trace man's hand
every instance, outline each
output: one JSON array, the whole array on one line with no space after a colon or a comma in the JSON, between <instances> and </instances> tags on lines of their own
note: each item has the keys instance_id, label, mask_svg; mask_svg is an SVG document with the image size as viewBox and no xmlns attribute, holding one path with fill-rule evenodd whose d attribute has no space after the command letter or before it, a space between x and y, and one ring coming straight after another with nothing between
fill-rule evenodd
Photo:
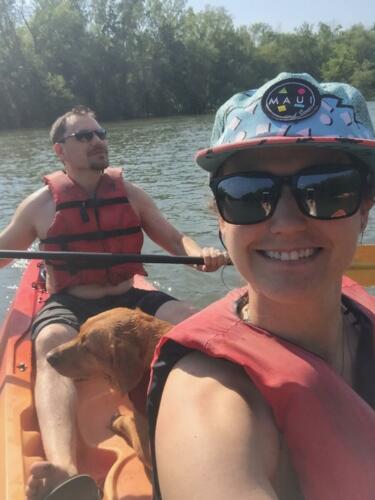
<instances>
[{"instance_id":1,"label":"man's hand","mask_svg":"<svg viewBox=\"0 0 375 500\"><path fill-rule=\"evenodd\" d=\"M199 256L203 257L204 261L204 265L195 265L194 267L199 270L205 272L212 272L217 270L221 267L231 262L227 251L223 251L213 247L204 247L201 252Z\"/></svg>"}]
</instances>

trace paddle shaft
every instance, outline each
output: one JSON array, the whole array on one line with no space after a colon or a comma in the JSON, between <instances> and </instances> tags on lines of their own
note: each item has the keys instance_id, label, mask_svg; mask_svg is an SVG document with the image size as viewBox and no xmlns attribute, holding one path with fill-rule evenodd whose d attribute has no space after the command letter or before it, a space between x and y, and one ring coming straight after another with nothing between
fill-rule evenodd
<instances>
[{"instance_id":1,"label":"paddle shaft","mask_svg":"<svg viewBox=\"0 0 375 500\"><path fill-rule=\"evenodd\" d=\"M353 262L350 267L350 269L355 270L375 270L375 263L367 262Z\"/></svg>"},{"instance_id":2,"label":"paddle shaft","mask_svg":"<svg viewBox=\"0 0 375 500\"><path fill-rule=\"evenodd\" d=\"M0 259L16 259L37 260L41 259L48 260L62 260L68 262L76 261L76 262L88 260L98 262L106 262L111 263L115 262L122 263L130 262L135 263L151 263L188 264L204 265L203 257L180 256L145 254L107 253L77 252L55 251L29 251L7 250L0 250Z\"/></svg>"},{"instance_id":3,"label":"paddle shaft","mask_svg":"<svg viewBox=\"0 0 375 500\"><path fill-rule=\"evenodd\" d=\"M105 253L52 251L30 251L8 250L0 250L0 259L15 259L38 260L42 259L47 260L62 260L67 262L88 260L104 262L115 262L124 263L128 262L139 263L155 263L203 265L204 261L202 257L181 256L146 254ZM375 270L375 262L357 262L352 263L349 269L358 270ZM366 247L375 249L375 246L369 245Z\"/></svg>"}]
</instances>

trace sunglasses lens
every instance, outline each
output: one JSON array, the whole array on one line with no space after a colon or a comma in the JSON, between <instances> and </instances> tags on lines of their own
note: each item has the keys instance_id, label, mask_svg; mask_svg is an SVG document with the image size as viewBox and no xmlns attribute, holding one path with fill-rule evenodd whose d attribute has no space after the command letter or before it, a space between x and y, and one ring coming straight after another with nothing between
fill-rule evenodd
<instances>
[{"instance_id":1,"label":"sunglasses lens","mask_svg":"<svg viewBox=\"0 0 375 500\"><path fill-rule=\"evenodd\" d=\"M75 133L74 137L80 142L88 142L92 140L94 133L93 131L83 131Z\"/></svg>"},{"instance_id":2,"label":"sunglasses lens","mask_svg":"<svg viewBox=\"0 0 375 500\"><path fill-rule=\"evenodd\" d=\"M103 142L104 140L107 136L107 131L103 129L99 130L96 131L96 134Z\"/></svg>"},{"instance_id":3,"label":"sunglasses lens","mask_svg":"<svg viewBox=\"0 0 375 500\"><path fill-rule=\"evenodd\" d=\"M298 177L296 185L298 196L298 202L303 212L310 217L321 219L326 219L343 218L353 215L358 209L361 199L362 183L362 179L359 171L352 167L332 167L327 167L326 172L307 173Z\"/></svg>"},{"instance_id":4,"label":"sunglasses lens","mask_svg":"<svg viewBox=\"0 0 375 500\"><path fill-rule=\"evenodd\" d=\"M271 177L257 176L247 176L237 175L219 180L216 189L215 196L219 211L224 220L230 223L240 225L257 223L266 219L272 214L278 195L276 186L274 181Z\"/></svg>"},{"instance_id":5,"label":"sunglasses lens","mask_svg":"<svg viewBox=\"0 0 375 500\"><path fill-rule=\"evenodd\" d=\"M95 131L95 133L100 140L104 140L106 137L107 132L106 131L105 129L99 129Z\"/></svg>"},{"instance_id":6,"label":"sunglasses lens","mask_svg":"<svg viewBox=\"0 0 375 500\"><path fill-rule=\"evenodd\" d=\"M90 131L80 131L74 134L74 137L80 142L89 142L93 139L94 135L95 134L100 140L104 140L106 137L106 130L104 129L96 129L98 130Z\"/></svg>"},{"instance_id":7,"label":"sunglasses lens","mask_svg":"<svg viewBox=\"0 0 375 500\"><path fill-rule=\"evenodd\" d=\"M255 224L263 221L272 216L278 201L283 184L287 184L291 186L297 202L302 212L309 217L323 220L348 217L352 215L358 210L362 198L363 177L358 169L352 166L330 165L321 165L317 167L313 167L291 176L280 177L256 172L233 175L213 180L211 184L220 214L226 222L238 225Z\"/></svg>"}]
</instances>

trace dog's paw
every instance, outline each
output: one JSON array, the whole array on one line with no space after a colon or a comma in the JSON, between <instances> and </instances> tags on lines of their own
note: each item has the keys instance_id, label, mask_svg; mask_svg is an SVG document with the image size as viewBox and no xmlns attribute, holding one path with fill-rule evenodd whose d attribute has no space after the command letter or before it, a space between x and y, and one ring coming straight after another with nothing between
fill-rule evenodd
<instances>
[{"instance_id":1,"label":"dog's paw","mask_svg":"<svg viewBox=\"0 0 375 500\"><path fill-rule=\"evenodd\" d=\"M120 412L118 412L114 414L111 417L110 423L111 429L113 424L118 418L119 418L123 416Z\"/></svg>"},{"instance_id":2,"label":"dog's paw","mask_svg":"<svg viewBox=\"0 0 375 500\"><path fill-rule=\"evenodd\" d=\"M124 438L129 446L133 446L133 442L132 435L135 428L133 415L125 415L117 414L112 417L111 426L112 431L116 434Z\"/></svg>"},{"instance_id":3,"label":"dog's paw","mask_svg":"<svg viewBox=\"0 0 375 500\"><path fill-rule=\"evenodd\" d=\"M119 412L116 413L112 415L108 424L107 427L109 429L116 434L121 434L119 431L119 430L121 426L119 421L122 419L123 415Z\"/></svg>"}]
</instances>

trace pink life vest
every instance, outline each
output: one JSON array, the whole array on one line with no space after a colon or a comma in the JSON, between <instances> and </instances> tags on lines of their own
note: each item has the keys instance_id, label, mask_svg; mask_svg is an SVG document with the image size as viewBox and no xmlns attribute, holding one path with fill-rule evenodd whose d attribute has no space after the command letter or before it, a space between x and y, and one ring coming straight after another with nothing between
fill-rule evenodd
<instances>
[{"instance_id":1,"label":"pink life vest","mask_svg":"<svg viewBox=\"0 0 375 500\"><path fill-rule=\"evenodd\" d=\"M244 323L235 312L235 303L246 291L242 289L231 293L175 327L162 338L155 353L149 397L150 433L153 439L159 402L167 374L181 356L180 347L200 351L212 357L226 359L242 366L272 410L278 430L285 436L305 500L375 500L375 411L341 378L320 358L263 330ZM353 300L355 306L362 310L374 326L375 299L367 294L361 287L348 278L344 278L343 294Z\"/></svg>"},{"instance_id":2,"label":"pink life vest","mask_svg":"<svg viewBox=\"0 0 375 500\"><path fill-rule=\"evenodd\" d=\"M56 214L52 224L49 228L45 239L41 240L42 248L47 251L63 251L125 253L140 254L143 243L143 234L139 219L129 203L120 168L107 168L101 177L93 198L89 198L86 192L65 173L61 171L53 173L44 177L56 205ZM147 275L142 265L138 263L110 264L106 263L79 262L78 264L51 261L47 263L53 275L52 280L54 292L77 285L92 284L104 285L108 284L115 285L131 278L136 274Z\"/></svg>"}]
</instances>

